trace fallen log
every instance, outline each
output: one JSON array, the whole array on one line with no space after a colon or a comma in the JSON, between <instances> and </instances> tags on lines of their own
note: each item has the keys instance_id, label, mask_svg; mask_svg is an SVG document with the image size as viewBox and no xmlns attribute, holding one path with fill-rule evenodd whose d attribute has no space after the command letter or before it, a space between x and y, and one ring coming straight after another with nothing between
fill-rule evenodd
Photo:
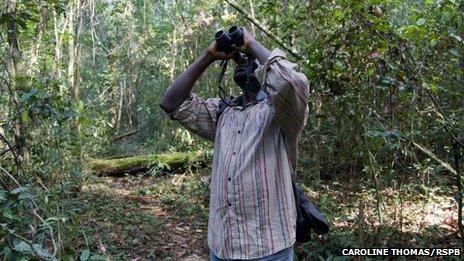
<instances>
[{"instance_id":1,"label":"fallen log","mask_svg":"<svg viewBox=\"0 0 464 261\"><path fill-rule=\"evenodd\" d=\"M197 152L176 152L160 154L146 155L107 159L96 159L84 163L85 169L89 172L99 175L105 175L116 176L147 171L154 167L165 168L171 170L188 167L197 164L204 164L209 158L210 153L199 151Z\"/></svg>"},{"instance_id":2,"label":"fallen log","mask_svg":"<svg viewBox=\"0 0 464 261\"><path fill-rule=\"evenodd\" d=\"M133 130L129 132L119 135L115 137L111 138L111 141L117 141L128 137L133 135L139 131L138 129L134 130Z\"/></svg>"}]
</instances>

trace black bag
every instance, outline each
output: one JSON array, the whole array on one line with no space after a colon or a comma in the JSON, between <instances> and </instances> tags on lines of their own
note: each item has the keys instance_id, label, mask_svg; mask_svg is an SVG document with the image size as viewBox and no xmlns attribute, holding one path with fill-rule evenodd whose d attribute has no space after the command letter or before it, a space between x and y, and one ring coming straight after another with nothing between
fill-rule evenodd
<instances>
[{"instance_id":1,"label":"black bag","mask_svg":"<svg viewBox=\"0 0 464 261\"><path fill-rule=\"evenodd\" d=\"M292 179L292 183L297 213L296 230L296 241L299 243L304 243L309 241L311 237L310 234L312 229L319 235L328 233L329 229L328 224L323 216L319 212L314 205L308 198L301 189L297 186Z\"/></svg>"}]
</instances>

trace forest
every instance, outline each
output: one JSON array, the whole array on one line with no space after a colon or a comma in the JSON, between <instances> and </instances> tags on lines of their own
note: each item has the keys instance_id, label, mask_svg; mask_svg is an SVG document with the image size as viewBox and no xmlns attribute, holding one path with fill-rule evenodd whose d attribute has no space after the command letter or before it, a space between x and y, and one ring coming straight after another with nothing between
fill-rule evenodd
<instances>
[{"instance_id":1,"label":"forest","mask_svg":"<svg viewBox=\"0 0 464 261\"><path fill-rule=\"evenodd\" d=\"M5 260L208 260L207 228L213 143L193 134L168 116L159 106L161 98L170 84L213 42L216 31L235 25L247 28L257 40L269 49L280 48L308 79L310 84L309 118L299 140L297 182L329 222L330 232L324 235L312 234L310 242L294 245L294 260L351 260L341 253L345 248L442 248L463 249L462 198L462 179L464 140L464 2L460 0L281 0L3 0L0 11L0 259ZM203 97L218 97L217 78L221 71L220 62L214 62L195 84L194 92ZM236 97L241 92L233 80L233 66L228 66L222 87Z\"/></svg>"}]
</instances>

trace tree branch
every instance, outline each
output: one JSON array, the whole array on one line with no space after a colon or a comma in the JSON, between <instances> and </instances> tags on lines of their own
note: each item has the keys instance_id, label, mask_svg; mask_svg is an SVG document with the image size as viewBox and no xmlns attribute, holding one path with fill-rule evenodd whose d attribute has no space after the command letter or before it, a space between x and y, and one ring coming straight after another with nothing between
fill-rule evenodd
<instances>
[{"instance_id":1,"label":"tree branch","mask_svg":"<svg viewBox=\"0 0 464 261\"><path fill-rule=\"evenodd\" d=\"M16 233L15 232L14 230L10 229L7 227L6 228L6 224L0 224L0 226L3 226L1 227L7 231L7 232L16 237L29 244L29 245L32 249L32 243L33 245L32 241L31 241L20 235Z\"/></svg>"},{"instance_id":2,"label":"tree branch","mask_svg":"<svg viewBox=\"0 0 464 261\"><path fill-rule=\"evenodd\" d=\"M132 135L138 132L140 130L138 129L134 130L133 130L117 136L112 138L110 138L110 140L115 141L120 140L127 137Z\"/></svg>"},{"instance_id":3,"label":"tree branch","mask_svg":"<svg viewBox=\"0 0 464 261\"><path fill-rule=\"evenodd\" d=\"M261 23L257 20L245 10L241 7L233 0L225 0L225 1L243 15L247 19L251 22L259 29L264 33L275 41L283 48L299 60L304 60L305 58L299 54L293 49L292 49L286 45L282 39L281 39L276 35L267 29L266 26Z\"/></svg>"},{"instance_id":4,"label":"tree branch","mask_svg":"<svg viewBox=\"0 0 464 261\"><path fill-rule=\"evenodd\" d=\"M20 183L7 171L2 167L0 165L0 170L2 170L6 175L12 179L15 184L19 187L21 187Z\"/></svg>"},{"instance_id":5,"label":"tree branch","mask_svg":"<svg viewBox=\"0 0 464 261\"><path fill-rule=\"evenodd\" d=\"M21 168L21 166L19 158L15 151L15 149L6 138L6 137L1 134L0 135L0 139L4 141L7 145L11 151L13 155L14 160L18 168ZM5 152L6 154L6 151ZM3 156L3 153L2 154Z\"/></svg>"},{"instance_id":6,"label":"tree branch","mask_svg":"<svg viewBox=\"0 0 464 261\"><path fill-rule=\"evenodd\" d=\"M419 144L409 139L410 142L417 148L430 157L436 161L446 169L452 173L455 174L457 174L455 169L448 163L438 158L433 152Z\"/></svg>"},{"instance_id":7,"label":"tree branch","mask_svg":"<svg viewBox=\"0 0 464 261\"><path fill-rule=\"evenodd\" d=\"M434 106L439 112L441 117L447 122L448 122L448 118L445 115L441 107L435 97L426 89L425 91L431 99ZM446 123L447 124L440 123L444 129L453 140L460 146L464 148L464 144L455 137L455 135L453 135L446 125L448 124Z\"/></svg>"}]
</instances>

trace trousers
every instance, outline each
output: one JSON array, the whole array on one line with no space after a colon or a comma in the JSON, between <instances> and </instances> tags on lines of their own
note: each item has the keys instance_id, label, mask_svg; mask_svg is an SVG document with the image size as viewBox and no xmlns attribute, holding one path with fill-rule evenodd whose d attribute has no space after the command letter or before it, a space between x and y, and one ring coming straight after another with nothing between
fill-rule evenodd
<instances>
[{"instance_id":1,"label":"trousers","mask_svg":"<svg viewBox=\"0 0 464 261\"><path fill-rule=\"evenodd\" d=\"M293 250L293 246L287 248L273 254L263 257L255 259L248 259L251 261L293 261L293 254L294 254ZM222 259L216 256L213 251L210 250L210 261L224 261L228 259Z\"/></svg>"}]
</instances>

